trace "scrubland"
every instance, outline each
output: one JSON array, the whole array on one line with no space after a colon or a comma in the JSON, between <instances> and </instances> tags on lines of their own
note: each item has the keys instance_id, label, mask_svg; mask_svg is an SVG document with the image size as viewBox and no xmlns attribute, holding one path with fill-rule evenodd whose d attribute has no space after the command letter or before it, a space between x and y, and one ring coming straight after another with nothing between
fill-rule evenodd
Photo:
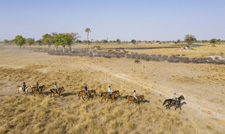
<instances>
[{"instance_id":1,"label":"scrubland","mask_svg":"<svg viewBox=\"0 0 225 134\"><path fill-rule=\"evenodd\" d=\"M121 59L113 58L109 59L103 58L78 57L60 56L51 56L46 53L39 53L26 49L19 50L16 46L10 46L0 45L0 119L0 133L69 133L73 134L86 133L108 134L147 133L223 133L225 129L225 114L224 110L225 87L224 83L225 79L225 65L201 64L192 64L145 61L137 64L133 59L119 58ZM224 46L222 45L209 50L208 46L197 48L192 51L183 51L176 49L170 49L166 51L164 49L140 50L132 50L133 52L142 53L167 54L181 54L185 53L188 56L205 56L209 53L224 51ZM18 94L17 89L24 81L31 86L38 81L41 85L45 85L44 97L38 95L34 96L30 90L28 94L22 93ZM185 99L181 110L174 110L174 106L169 110L165 109L162 104L165 99L170 98L174 91L179 95L184 95ZM112 86L112 90L119 90L121 94L116 101L111 103L111 100L101 101L100 93L107 90L108 85ZM145 100L138 105L134 104L127 104L127 100L123 97L126 95L132 95L133 90L137 90L137 94L141 95L145 95ZM90 100L78 100L77 92L84 89L85 83L89 90L97 90L97 96L93 96ZM60 97L51 97L49 89L54 88L54 82L58 82L58 87L64 86L65 90ZM84 46L76 46L81 48Z\"/></svg>"}]
</instances>

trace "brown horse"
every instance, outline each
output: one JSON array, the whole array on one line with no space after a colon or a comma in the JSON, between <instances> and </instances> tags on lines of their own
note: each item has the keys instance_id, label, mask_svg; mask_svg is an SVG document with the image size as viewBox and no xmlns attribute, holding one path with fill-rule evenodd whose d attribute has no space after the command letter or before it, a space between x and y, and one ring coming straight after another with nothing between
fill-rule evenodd
<instances>
[{"instance_id":1,"label":"brown horse","mask_svg":"<svg viewBox=\"0 0 225 134\"><path fill-rule=\"evenodd\" d=\"M112 98L111 102L115 100L116 95L120 95L119 90L112 92L111 97ZM102 100L100 101L102 101L104 97L105 101L107 97L108 99L110 96L108 92L102 92L101 95L102 96Z\"/></svg>"},{"instance_id":2,"label":"brown horse","mask_svg":"<svg viewBox=\"0 0 225 134\"><path fill-rule=\"evenodd\" d=\"M87 95L83 89L81 92L80 90L78 94L79 100L81 96L83 100L85 100L84 97L86 96L88 99L89 100L92 92L89 92L93 90L88 91L87 93Z\"/></svg>"},{"instance_id":3,"label":"brown horse","mask_svg":"<svg viewBox=\"0 0 225 134\"><path fill-rule=\"evenodd\" d=\"M163 104L164 105L166 106L165 107L168 109L170 109L170 107L175 106L175 111L177 108L181 108L179 109L182 110L181 107L181 100L185 100L184 96L182 95L179 97L178 97L177 101L176 101L172 99L166 99ZM166 103L168 104L166 105L165 105Z\"/></svg>"},{"instance_id":4,"label":"brown horse","mask_svg":"<svg viewBox=\"0 0 225 134\"><path fill-rule=\"evenodd\" d=\"M65 90L63 86L60 88L59 87L57 93L56 93L56 90L54 89L50 89L51 95L51 97L53 93L55 97L55 93L56 94L58 94L60 96L62 91Z\"/></svg>"},{"instance_id":5,"label":"brown horse","mask_svg":"<svg viewBox=\"0 0 225 134\"><path fill-rule=\"evenodd\" d=\"M134 101L135 103L135 100L133 96L126 96L127 100L128 98L128 103L132 103L132 105ZM139 104L139 102L144 100L144 95L140 95L136 97L138 98L136 100L137 104Z\"/></svg>"},{"instance_id":6,"label":"brown horse","mask_svg":"<svg viewBox=\"0 0 225 134\"><path fill-rule=\"evenodd\" d=\"M137 101L136 99L138 105L139 103L139 102L144 100L144 95L141 95L137 96Z\"/></svg>"},{"instance_id":7,"label":"brown horse","mask_svg":"<svg viewBox=\"0 0 225 134\"><path fill-rule=\"evenodd\" d=\"M128 103L132 103L132 105L135 100L133 96L126 96L126 97L128 101Z\"/></svg>"},{"instance_id":8,"label":"brown horse","mask_svg":"<svg viewBox=\"0 0 225 134\"><path fill-rule=\"evenodd\" d=\"M93 93L96 97L96 90L88 90L88 94L89 92L91 96L92 94Z\"/></svg>"},{"instance_id":9,"label":"brown horse","mask_svg":"<svg viewBox=\"0 0 225 134\"><path fill-rule=\"evenodd\" d=\"M33 87L31 88L32 92L34 95L35 97L35 93L38 92L40 93L38 94L42 94L44 97L43 91L45 87L45 85L43 85L39 87L38 91L37 92L37 87Z\"/></svg>"}]
</instances>

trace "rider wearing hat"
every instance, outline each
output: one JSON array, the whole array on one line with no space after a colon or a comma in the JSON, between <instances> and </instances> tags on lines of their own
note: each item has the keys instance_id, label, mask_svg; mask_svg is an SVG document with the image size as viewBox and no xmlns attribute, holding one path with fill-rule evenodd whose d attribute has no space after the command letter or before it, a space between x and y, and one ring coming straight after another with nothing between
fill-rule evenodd
<instances>
[{"instance_id":1,"label":"rider wearing hat","mask_svg":"<svg viewBox=\"0 0 225 134\"><path fill-rule=\"evenodd\" d=\"M136 101L137 100L136 91L137 90L134 90L133 97Z\"/></svg>"},{"instance_id":2,"label":"rider wearing hat","mask_svg":"<svg viewBox=\"0 0 225 134\"><path fill-rule=\"evenodd\" d=\"M37 81L36 88L38 92L39 89L39 83Z\"/></svg>"},{"instance_id":3,"label":"rider wearing hat","mask_svg":"<svg viewBox=\"0 0 225 134\"><path fill-rule=\"evenodd\" d=\"M108 86L108 93L110 97L112 93L112 90L110 86Z\"/></svg>"},{"instance_id":4,"label":"rider wearing hat","mask_svg":"<svg viewBox=\"0 0 225 134\"><path fill-rule=\"evenodd\" d=\"M84 89L85 87L85 93L87 96L88 90L87 89L87 85L85 85Z\"/></svg>"},{"instance_id":5,"label":"rider wearing hat","mask_svg":"<svg viewBox=\"0 0 225 134\"><path fill-rule=\"evenodd\" d=\"M172 99L176 102L177 101L176 92L174 92L173 96L172 94Z\"/></svg>"},{"instance_id":6,"label":"rider wearing hat","mask_svg":"<svg viewBox=\"0 0 225 134\"><path fill-rule=\"evenodd\" d=\"M23 88L22 88L25 93L26 86L25 82L23 82Z\"/></svg>"},{"instance_id":7,"label":"rider wearing hat","mask_svg":"<svg viewBox=\"0 0 225 134\"><path fill-rule=\"evenodd\" d=\"M55 90L57 94L58 91L57 82L55 82Z\"/></svg>"}]
</instances>

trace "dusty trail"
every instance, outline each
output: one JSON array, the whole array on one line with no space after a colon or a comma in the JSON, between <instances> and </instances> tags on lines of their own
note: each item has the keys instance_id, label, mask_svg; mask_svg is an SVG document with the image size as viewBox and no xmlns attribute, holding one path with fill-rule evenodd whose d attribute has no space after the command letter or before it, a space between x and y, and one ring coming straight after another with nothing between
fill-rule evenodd
<instances>
[{"instance_id":1,"label":"dusty trail","mask_svg":"<svg viewBox=\"0 0 225 134\"><path fill-rule=\"evenodd\" d=\"M217 127L218 124L221 128L221 125L223 125L223 123L220 123L222 122L217 120L225 120L225 114L221 114L214 111L214 110L204 106L204 102L198 101L197 100L197 99L192 96L188 95L190 94L185 94L187 105L184 105L184 107L189 107L184 109L188 114L190 119L191 118L194 120L198 119L198 117L207 118L211 120ZM126 81L137 85L145 89L148 89L159 95L161 95L167 98L166 94L167 94L171 93L167 90L162 91L159 89L165 89L164 85L159 85L142 80L141 81L136 78L133 77L128 75L129 74L124 74L115 69L111 68L107 68L95 65L86 65L88 68L93 69L97 71L101 71L112 76ZM143 94L143 90L138 92L142 92ZM206 111L210 111L210 115L208 112ZM146 96L147 98L149 97L147 96ZM188 110L191 109L193 110ZM187 101L188 99L188 103ZM195 122L194 124L196 124ZM199 103L196 103L197 102Z\"/></svg>"}]
</instances>

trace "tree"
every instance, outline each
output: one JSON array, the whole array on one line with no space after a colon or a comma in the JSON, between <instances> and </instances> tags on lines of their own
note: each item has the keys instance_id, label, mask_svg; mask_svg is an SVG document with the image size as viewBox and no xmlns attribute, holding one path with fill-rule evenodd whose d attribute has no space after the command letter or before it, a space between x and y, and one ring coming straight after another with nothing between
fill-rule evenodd
<instances>
[{"instance_id":1,"label":"tree","mask_svg":"<svg viewBox=\"0 0 225 134\"><path fill-rule=\"evenodd\" d=\"M120 41L122 40L118 39L115 41L120 44L122 42Z\"/></svg>"},{"instance_id":2,"label":"tree","mask_svg":"<svg viewBox=\"0 0 225 134\"><path fill-rule=\"evenodd\" d=\"M87 34L87 41L89 45L89 34L91 31L91 29L90 28L86 28L85 31Z\"/></svg>"},{"instance_id":3,"label":"tree","mask_svg":"<svg viewBox=\"0 0 225 134\"><path fill-rule=\"evenodd\" d=\"M77 35L79 34L77 33L75 33L71 32L70 34L72 38L72 44L74 44L77 40L77 39L81 37ZM74 45L72 45L72 52L74 48ZM71 47L69 47L70 49L71 51ZM71 45L70 44L70 46L71 46Z\"/></svg>"},{"instance_id":4,"label":"tree","mask_svg":"<svg viewBox=\"0 0 225 134\"><path fill-rule=\"evenodd\" d=\"M194 35L187 34L186 36L185 34L185 38L184 42L188 43L187 46L187 47L191 47L189 46L193 44L192 43L196 42L197 40Z\"/></svg>"},{"instance_id":5,"label":"tree","mask_svg":"<svg viewBox=\"0 0 225 134\"><path fill-rule=\"evenodd\" d=\"M212 44L216 44L217 40L217 39L214 38L210 40L211 45Z\"/></svg>"},{"instance_id":6,"label":"tree","mask_svg":"<svg viewBox=\"0 0 225 134\"><path fill-rule=\"evenodd\" d=\"M108 40L103 40L100 42L104 43L108 43Z\"/></svg>"},{"instance_id":7,"label":"tree","mask_svg":"<svg viewBox=\"0 0 225 134\"><path fill-rule=\"evenodd\" d=\"M40 39L35 42L39 45L42 45L42 39Z\"/></svg>"},{"instance_id":8,"label":"tree","mask_svg":"<svg viewBox=\"0 0 225 134\"><path fill-rule=\"evenodd\" d=\"M136 40L134 39L130 41L132 42L130 43L136 44Z\"/></svg>"},{"instance_id":9,"label":"tree","mask_svg":"<svg viewBox=\"0 0 225 134\"><path fill-rule=\"evenodd\" d=\"M217 39L217 42L220 43L221 43L221 39Z\"/></svg>"},{"instance_id":10,"label":"tree","mask_svg":"<svg viewBox=\"0 0 225 134\"><path fill-rule=\"evenodd\" d=\"M29 46L30 46L35 43L35 39L33 38L27 38L26 41Z\"/></svg>"},{"instance_id":11,"label":"tree","mask_svg":"<svg viewBox=\"0 0 225 134\"><path fill-rule=\"evenodd\" d=\"M14 38L16 39L13 39L13 42L18 45L20 46L20 50L22 46L25 44L26 40L22 35L18 35Z\"/></svg>"},{"instance_id":12,"label":"tree","mask_svg":"<svg viewBox=\"0 0 225 134\"><path fill-rule=\"evenodd\" d=\"M3 41L5 44L9 44L10 42L10 41L6 39Z\"/></svg>"},{"instance_id":13,"label":"tree","mask_svg":"<svg viewBox=\"0 0 225 134\"><path fill-rule=\"evenodd\" d=\"M57 35L54 39L54 44L57 46L61 45L62 47L63 45L63 54L65 51L65 46L68 45L68 47L71 47L71 45L73 41L73 37L71 33L61 33L57 34Z\"/></svg>"},{"instance_id":14,"label":"tree","mask_svg":"<svg viewBox=\"0 0 225 134\"><path fill-rule=\"evenodd\" d=\"M45 33L42 37L44 38L40 41L43 41L41 43L45 45L48 45L48 49L50 49L50 47L54 42L53 43L54 39L53 41L54 37L53 39L52 35L46 33L46 35ZM55 36L56 36L56 35L55 34Z\"/></svg>"}]
</instances>

